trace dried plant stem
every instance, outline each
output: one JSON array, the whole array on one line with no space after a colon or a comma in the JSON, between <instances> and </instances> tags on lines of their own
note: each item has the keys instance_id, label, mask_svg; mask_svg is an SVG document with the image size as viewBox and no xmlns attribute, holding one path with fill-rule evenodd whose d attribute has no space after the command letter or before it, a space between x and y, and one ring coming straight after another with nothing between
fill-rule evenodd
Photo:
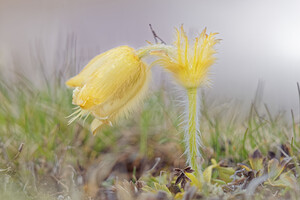
<instances>
[{"instance_id":1,"label":"dried plant stem","mask_svg":"<svg viewBox=\"0 0 300 200\"><path fill-rule=\"evenodd\" d=\"M197 176L198 178L201 173L201 167L199 163L198 161L197 163L197 158L200 158L201 156L199 149L200 145L199 128L198 118L197 99L197 88L189 88L188 90L187 88L188 100L188 129L186 132L186 144L187 146L186 151L188 159L189 164L195 172L196 178Z\"/></svg>"}]
</instances>

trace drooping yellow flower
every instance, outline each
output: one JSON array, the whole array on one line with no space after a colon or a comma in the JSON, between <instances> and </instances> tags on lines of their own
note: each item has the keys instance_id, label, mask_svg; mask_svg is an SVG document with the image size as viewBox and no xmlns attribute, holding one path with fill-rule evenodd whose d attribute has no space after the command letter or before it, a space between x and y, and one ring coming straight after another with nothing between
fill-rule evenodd
<instances>
[{"instance_id":1,"label":"drooping yellow flower","mask_svg":"<svg viewBox=\"0 0 300 200\"><path fill-rule=\"evenodd\" d=\"M75 88L73 92L73 104L79 106L79 109L73 113L74 116L71 120L71 122L83 115L92 114L95 118L91 125L91 130L94 135L100 127L105 124L110 124L115 121L120 117L129 114L145 96L148 86L148 82L151 76L151 72L147 65L141 61L135 50L127 46L121 46L103 53L97 56L90 61L80 73L66 82L67 85Z\"/></svg>"},{"instance_id":2,"label":"drooping yellow flower","mask_svg":"<svg viewBox=\"0 0 300 200\"><path fill-rule=\"evenodd\" d=\"M178 82L186 88L198 88L202 84L207 82L207 76L209 67L216 61L214 55L216 52L213 46L220 41L214 37L217 33L206 34L206 27L199 36L194 39L194 44L190 45L186 34L182 26L181 26L180 30L176 29L177 35L177 40L175 41L173 50L165 51L157 51L152 54L158 55L160 59L155 61L174 75Z\"/></svg>"}]
</instances>

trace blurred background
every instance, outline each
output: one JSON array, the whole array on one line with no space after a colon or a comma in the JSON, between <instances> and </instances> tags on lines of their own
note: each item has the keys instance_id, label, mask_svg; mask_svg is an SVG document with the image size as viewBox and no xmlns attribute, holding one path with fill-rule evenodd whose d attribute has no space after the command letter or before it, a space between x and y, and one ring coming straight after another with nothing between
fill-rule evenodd
<instances>
[{"instance_id":1,"label":"blurred background","mask_svg":"<svg viewBox=\"0 0 300 200\"><path fill-rule=\"evenodd\" d=\"M55 76L57 70L64 71L67 65L75 69L74 73L79 72L88 61L96 55L119 45L129 45L136 48L146 45L146 40L153 42L153 36L147 24L151 23L156 33L168 43L172 42L174 38L174 28L183 24L188 35L192 37L201 32L204 27L208 27L208 32L219 32L218 37L223 39L218 46L217 63L213 65L211 78L214 84L211 89L207 89L207 95L214 99L236 99L247 103L252 101L259 85L260 101L268 104L271 111L285 110L289 113L290 109L299 111L297 87L296 83L300 81L300 2L296 0L285 1L279 0L229 0L225 1L211 0L190 0L186 1L172 0L153 0L149 1L127 0L38 0L0 0L0 66L3 73L7 73L7 78L11 72L17 72L28 77L32 81L37 83L47 77ZM155 84L159 87L166 75L157 66L154 70ZM36 61L43 65L45 77L41 77L38 71ZM67 54L69 60L64 59Z\"/></svg>"}]
</instances>

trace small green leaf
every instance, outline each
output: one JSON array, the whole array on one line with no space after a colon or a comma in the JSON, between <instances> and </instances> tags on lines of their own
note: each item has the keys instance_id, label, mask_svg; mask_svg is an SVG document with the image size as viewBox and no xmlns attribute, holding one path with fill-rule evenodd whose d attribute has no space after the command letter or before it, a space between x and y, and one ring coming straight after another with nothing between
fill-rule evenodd
<instances>
[{"instance_id":1,"label":"small green leaf","mask_svg":"<svg viewBox=\"0 0 300 200\"><path fill-rule=\"evenodd\" d=\"M154 183L154 188L155 186L156 191L160 191L158 190L164 191L169 194L171 195L171 193L167 187L165 187L167 186L162 184L156 183Z\"/></svg>"},{"instance_id":2,"label":"small green leaf","mask_svg":"<svg viewBox=\"0 0 300 200\"><path fill-rule=\"evenodd\" d=\"M257 151L256 149L252 155L251 155L249 159L250 165L252 169L258 172L258 171L262 171L264 167L263 162L263 157L260 151L257 148Z\"/></svg>"},{"instance_id":3,"label":"small green leaf","mask_svg":"<svg viewBox=\"0 0 300 200\"><path fill-rule=\"evenodd\" d=\"M235 172L235 170L233 168L229 167L218 167L216 168L219 173L219 178L227 183L232 181L231 175L232 176Z\"/></svg>"},{"instance_id":4,"label":"small green leaf","mask_svg":"<svg viewBox=\"0 0 300 200\"><path fill-rule=\"evenodd\" d=\"M273 182L279 177L283 170L284 170L285 166L284 164L280 164L278 160L277 159L273 159L268 162L268 169L269 179L272 183Z\"/></svg>"},{"instance_id":5,"label":"small green leaf","mask_svg":"<svg viewBox=\"0 0 300 200\"><path fill-rule=\"evenodd\" d=\"M191 181L191 185L196 186L200 191L202 189L202 185L201 181L197 179L195 175L190 173L187 173L186 175Z\"/></svg>"},{"instance_id":6,"label":"small green leaf","mask_svg":"<svg viewBox=\"0 0 300 200\"><path fill-rule=\"evenodd\" d=\"M296 189L295 187L297 187L297 180L296 178L291 171L287 171L289 172L286 172L280 175L279 179L275 181L268 180L270 181L266 182L267 185L270 185L278 187L284 187Z\"/></svg>"},{"instance_id":7,"label":"small green leaf","mask_svg":"<svg viewBox=\"0 0 300 200\"><path fill-rule=\"evenodd\" d=\"M208 166L204 171L203 173L204 181L208 183L209 183L211 182L212 172L214 168L218 167L218 165L215 159L211 159L212 165Z\"/></svg>"},{"instance_id":8,"label":"small green leaf","mask_svg":"<svg viewBox=\"0 0 300 200\"><path fill-rule=\"evenodd\" d=\"M212 179L212 183L217 183L219 185L226 185L226 182L222 180L218 179Z\"/></svg>"}]
</instances>

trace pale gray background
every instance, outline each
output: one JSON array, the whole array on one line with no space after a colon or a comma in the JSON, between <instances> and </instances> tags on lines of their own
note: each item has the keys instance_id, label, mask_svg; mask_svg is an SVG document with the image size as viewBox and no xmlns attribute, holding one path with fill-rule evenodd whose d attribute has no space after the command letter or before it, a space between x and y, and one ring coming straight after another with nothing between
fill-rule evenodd
<instances>
[{"instance_id":1,"label":"pale gray background","mask_svg":"<svg viewBox=\"0 0 300 200\"><path fill-rule=\"evenodd\" d=\"M249 101L253 98L259 79L264 83L264 91L263 102L268 103L272 110L285 109L289 111L292 107L298 113L298 96L295 82L300 81L300 1L290 0L190 0L183 1L173 0L97 0L26 0L0 0L0 62L2 68L10 69L14 61L13 54L22 64L23 70L35 79L35 71L28 58L35 43L41 43L46 56L45 60L48 72L56 65L54 60L58 58L57 52L63 52L66 38L73 34L76 38L76 49L77 59L84 64L95 55L116 46L126 44L137 48L146 44L145 40L153 40L148 24L151 23L157 32L166 42L170 43L174 37L174 28L183 24L190 37L199 32L206 26L209 32L218 32L222 42L217 46L218 52L218 61L212 68L213 74L212 79L214 83L212 88L207 91L211 96L221 98L230 98ZM158 70L154 70L156 77L163 77Z\"/></svg>"}]
</instances>

